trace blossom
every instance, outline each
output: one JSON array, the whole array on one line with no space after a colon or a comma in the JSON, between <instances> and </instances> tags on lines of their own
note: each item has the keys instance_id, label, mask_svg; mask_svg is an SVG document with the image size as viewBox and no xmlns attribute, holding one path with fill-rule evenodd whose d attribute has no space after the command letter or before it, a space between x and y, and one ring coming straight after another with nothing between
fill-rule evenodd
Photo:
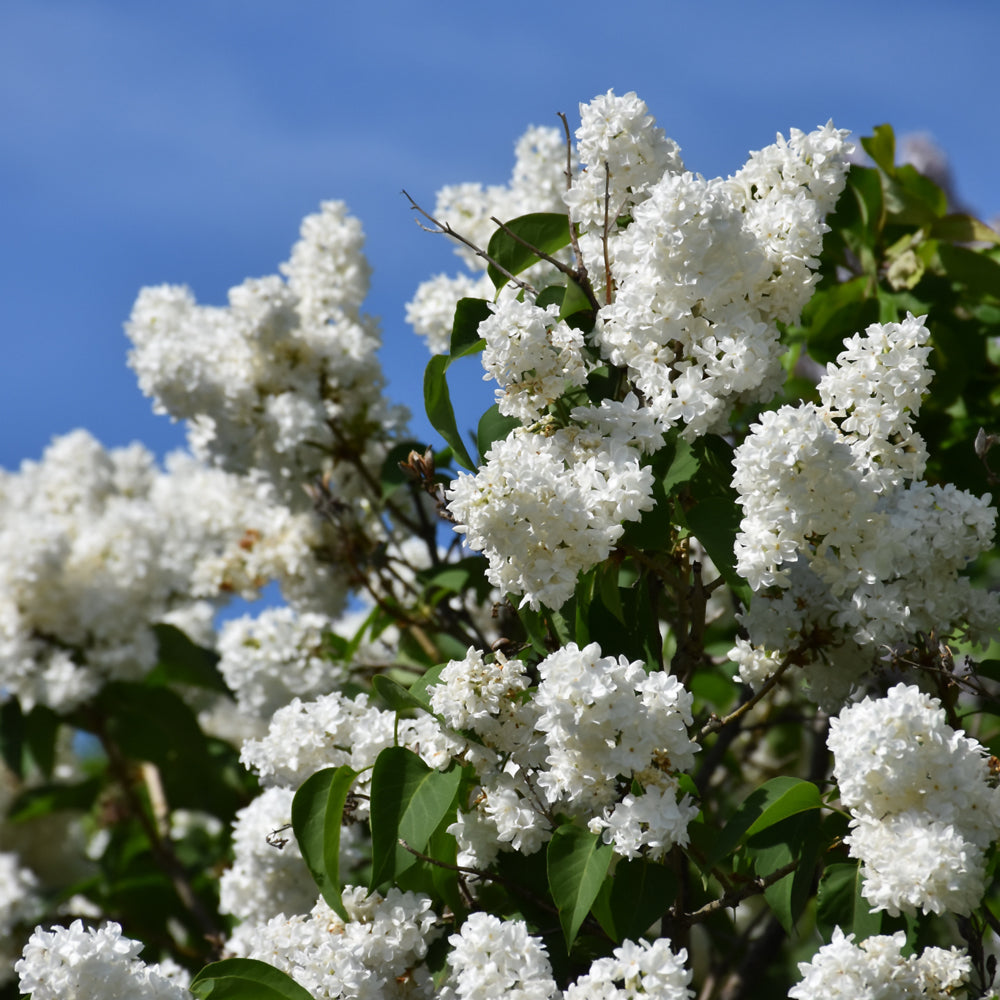
<instances>
[{"instance_id":1,"label":"blossom","mask_svg":"<svg viewBox=\"0 0 1000 1000\"><path fill-rule=\"evenodd\" d=\"M187 974L170 965L147 964L139 958L143 943L124 937L120 925L110 922L99 928L85 928L79 919L68 927L54 926L51 930L35 929L15 966L20 982L20 992L31 995L34 1000L89 1000L99 996L108 1000L128 1000L137 996L147 1000L189 1000Z\"/></svg>"},{"instance_id":2,"label":"blossom","mask_svg":"<svg viewBox=\"0 0 1000 1000\"><path fill-rule=\"evenodd\" d=\"M611 445L576 428L557 429L548 436L517 427L505 440L495 442L485 457L485 463L474 476L461 474L447 493L448 506L469 548L484 552L489 561L488 579L504 593L522 594L522 603L537 609L542 603L558 609L572 594L578 574L606 558L624 530L623 521L634 520L653 506L651 471L640 464L639 452L625 445Z\"/></svg>"},{"instance_id":3,"label":"blossom","mask_svg":"<svg viewBox=\"0 0 1000 1000\"><path fill-rule=\"evenodd\" d=\"M844 805L852 812L851 833L846 839L852 855L861 859L866 882L861 890L875 909L884 909L893 915L917 910L969 914L983 896L986 850L1000 835L1000 791L990 777L986 751L977 741L948 726L941 703L911 686L899 683L880 699L867 698L844 709L832 722L828 743L835 756L834 772Z\"/></svg>"},{"instance_id":4,"label":"blossom","mask_svg":"<svg viewBox=\"0 0 1000 1000\"><path fill-rule=\"evenodd\" d=\"M906 943L906 934L900 930L893 935L874 936L854 945L854 934L845 935L837 926L829 943L820 948L811 961L799 963L799 972L802 978L787 994L793 1000L812 1000L817 997L832 1000L872 1000L889 996L903 1000L949 1000L967 982L972 970L971 959L957 949L926 948L920 955L903 956L902 951Z\"/></svg>"}]
</instances>

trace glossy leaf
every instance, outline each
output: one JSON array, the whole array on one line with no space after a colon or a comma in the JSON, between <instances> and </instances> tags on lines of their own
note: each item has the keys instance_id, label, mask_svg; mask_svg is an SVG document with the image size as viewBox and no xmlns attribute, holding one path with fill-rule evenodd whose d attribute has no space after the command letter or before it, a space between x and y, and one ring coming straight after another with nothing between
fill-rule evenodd
<instances>
[{"instance_id":1,"label":"glossy leaf","mask_svg":"<svg viewBox=\"0 0 1000 1000\"><path fill-rule=\"evenodd\" d=\"M450 343L450 354L452 358L462 357L468 353L480 350L485 343L481 338L478 331L479 325L493 313L490 304L483 299L465 297L458 300L453 321Z\"/></svg>"},{"instance_id":2,"label":"glossy leaf","mask_svg":"<svg viewBox=\"0 0 1000 1000\"><path fill-rule=\"evenodd\" d=\"M339 870L340 839L344 807L352 784L359 773L345 765L335 768L327 768L313 774L298 789L293 799L291 813L292 827L303 858L323 897L330 907L345 920L349 919L342 901Z\"/></svg>"},{"instance_id":3,"label":"glossy leaf","mask_svg":"<svg viewBox=\"0 0 1000 1000\"><path fill-rule=\"evenodd\" d=\"M263 962L254 959L232 958L210 964L195 975L189 988L190 992L203 1000L305 1000L312 1000L311 994L285 973Z\"/></svg>"},{"instance_id":4,"label":"glossy leaf","mask_svg":"<svg viewBox=\"0 0 1000 1000\"><path fill-rule=\"evenodd\" d=\"M435 355L427 365L424 378L424 397L426 413L432 425L452 449L454 456L466 469L475 470L475 466L458 431L446 376L446 372L451 359L443 355Z\"/></svg>"},{"instance_id":5,"label":"glossy leaf","mask_svg":"<svg viewBox=\"0 0 1000 1000\"><path fill-rule=\"evenodd\" d=\"M857 943L880 932L882 911L873 912L862 894L863 881L859 862L827 864L820 878L817 895L817 921L825 932L825 937L829 939L834 928L838 926L846 933L855 933Z\"/></svg>"},{"instance_id":6,"label":"glossy leaf","mask_svg":"<svg viewBox=\"0 0 1000 1000\"><path fill-rule=\"evenodd\" d=\"M862 146L874 162L885 171L890 172L895 169L895 141L894 132L891 126L886 123L875 128L872 136L860 139Z\"/></svg>"},{"instance_id":7,"label":"glossy leaf","mask_svg":"<svg viewBox=\"0 0 1000 1000\"><path fill-rule=\"evenodd\" d=\"M172 683L196 686L231 696L231 692L217 666L220 657L215 651L198 646L184 632L172 625L160 623L153 626L158 646L158 660L156 668L147 676L146 684L159 684Z\"/></svg>"},{"instance_id":8,"label":"glossy leaf","mask_svg":"<svg viewBox=\"0 0 1000 1000\"><path fill-rule=\"evenodd\" d=\"M766 878L795 861L795 869L771 884L765 889L764 898L787 933L791 934L810 897L819 850L818 836L820 816L817 810L790 815L754 836L748 836L747 848L754 861L754 870L759 877Z\"/></svg>"},{"instance_id":9,"label":"glossy leaf","mask_svg":"<svg viewBox=\"0 0 1000 1000\"><path fill-rule=\"evenodd\" d=\"M606 877L592 909L603 930L617 943L625 939L637 940L648 931L649 927L668 910L676 895L677 883L675 875L662 864L654 863L641 858L619 860L612 875Z\"/></svg>"},{"instance_id":10,"label":"glossy leaf","mask_svg":"<svg viewBox=\"0 0 1000 1000\"><path fill-rule=\"evenodd\" d=\"M477 433L477 447L480 458L480 462L485 464L485 457L494 442L505 439L515 427L521 426L520 420L516 417L500 415L498 404L493 404L482 416L479 422Z\"/></svg>"},{"instance_id":11,"label":"glossy leaf","mask_svg":"<svg viewBox=\"0 0 1000 1000\"><path fill-rule=\"evenodd\" d=\"M549 887L557 909L567 948L571 948L581 925L599 893L613 856L612 848L602 842L600 834L594 834L571 823L564 825L555 831L548 845L546 858Z\"/></svg>"},{"instance_id":12,"label":"glossy leaf","mask_svg":"<svg viewBox=\"0 0 1000 1000\"><path fill-rule=\"evenodd\" d=\"M418 709L430 712L429 704L423 699L415 695L411 691L394 680L384 675L376 675L372 681L372 686L376 694L393 710L397 712Z\"/></svg>"},{"instance_id":13,"label":"glossy leaf","mask_svg":"<svg viewBox=\"0 0 1000 1000\"><path fill-rule=\"evenodd\" d=\"M564 213L531 213L504 223L510 231L530 245L526 246L507 232L498 228L490 240L487 251L488 255L510 274L516 276L540 259L531 247L551 255L570 243L568 219ZM488 275L497 289L501 288L509 279L492 264L488 268Z\"/></svg>"},{"instance_id":14,"label":"glossy leaf","mask_svg":"<svg viewBox=\"0 0 1000 1000\"><path fill-rule=\"evenodd\" d=\"M934 222L929 231L929 235L932 239L936 239L953 242L986 242L1000 245L1000 233L974 217L966 214L957 213L944 216Z\"/></svg>"},{"instance_id":15,"label":"glossy leaf","mask_svg":"<svg viewBox=\"0 0 1000 1000\"><path fill-rule=\"evenodd\" d=\"M789 776L781 776L766 782L749 795L738 808L719 836L711 861L713 865L728 855L748 837L760 832L788 817L807 810L819 809L822 804L818 788L811 782Z\"/></svg>"},{"instance_id":16,"label":"glossy leaf","mask_svg":"<svg viewBox=\"0 0 1000 1000\"><path fill-rule=\"evenodd\" d=\"M372 840L372 860L371 889L392 879L416 863L416 857L398 842L402 839L413 850L423 853L440 822L454 805L462 774L457 766L446 772L436 771L427 766L417 754L404 747L389 747L381 752L375 762L371 783L370 821Z\"/></svg>"}]
</instances>

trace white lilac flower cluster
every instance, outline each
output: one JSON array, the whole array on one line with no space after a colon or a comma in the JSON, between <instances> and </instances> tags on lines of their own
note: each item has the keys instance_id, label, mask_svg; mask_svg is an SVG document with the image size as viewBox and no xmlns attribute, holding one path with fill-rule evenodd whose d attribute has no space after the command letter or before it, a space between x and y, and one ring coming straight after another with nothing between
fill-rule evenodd
<instances>
[{"instance_id":1,"label":"white lilac flower cluster","mask_svg":"<svg viewBox=\"0 0 1000 1000\"><path fill-rule=\"evenodd\" d=\"M511 1000L548 1000L559 995L545 947L541 940L529 934L525 922L520 920L502 920L485 912L472 912L464 922L459 932L448 937L451 950L448 957L449 975L444 987L438 994L438 1000L476 1000L489 997L505 997Z\"/></svg>"},{"instance_id":2,"label":"white lilac flower cluster","mask_svg":"<svg viewBox=\"0 0 1000 1000\"><path fill-rule=\"evenodd\" d=\"M474 182L447 186L439 190L434 214L438 220L450 226L478 247L485 249L496 229L493 217L505 222L529 213L565 211L562 198L565 191L566 149L560 130L549 127L530 127L516 144L516 162L508 185L483 186ZM467 246L457 244L456 252L474 273L452 276L438 275L420 285L413 299L406 307L406 318L417 334L424 337L432 354L448 354L456 304L462 297L491 298L495 288L485 272L487 263ZM551 271L549 264L535 264L527 276L532 278Z\"/></svg>"},{"instance_id":3,"label":"white lilac flower cluster","mask_svg":"<svg viewBox=\"0 0 1000 1000\"><path fill-rule=\"evenodd\" d=\"M709 181L684 171L676 144L665 137L634 92L619 98L610 92L582 107L577 149L584 169L575 172L565 197L591 283L600 302L593 333L586 335L559 319L559 308L503 295L481 327L486 377L496 381L499 410L522 421L504 442L495 443L476 476L461 475L448 494L449 507L468 546L487 555L491 583L534 607L561 605L572 593L577 574L607 557L628 522L653 506L642 457L658 450L668 428L680 424L689 439L723 426L735 403L769 399L784 380L777 322L795 319L812 292L825 222L845 182L848 146L844 134L829 125L808 135L799 132L756 155L734 178ZM582 397L589 373L604 363L620 368L628 380L617 397L559 409L568 392Z\"/></svg>"},{"instance_id":4,"label":"white lilac flower cluster","mask_svg":"<svg viewBox=\"0 0 1000 1000\"><path fill-rule=\"evenodd\" d=\"M235 593L252 599L266 580L279 578L289 599L342 602L345 589L339 577L314 559L313 548L319 541L315 519L275 504L268 490L182 455L170 456L165 472L157 468L152 455L139 444L108 451L83 430L56 439L38 462L25 462L18 472L0 471L0 686L27 710L37 703L65 712L95 694L105 679L137 680L156 664L157 645L152 623L168 620L203 634L215 604Z\"/></svg>"},{"instance_id":5,"label":"white lilac flower cluster","mask_svg":"<svg viewBox=\"0 0 1000 1000\"><path fill-rule=\"evenodd\" d=\"M651 469L642 465L639 450L578 427L554 428L547 434L517 427L506 439L496 442L486 454L486 463L475 475L461 474L447 493L449 509L468 547L483 552L489 560L488 579L501 593L522 594L521 605L559 607L573 594L578 574L605 559L624 532L624 521L638 520L642 511L653 508Z\"/></svg>"},{"instance_id":6,"label":"white lilac flower cluster","mask_svg":"<svg viewBox=\"0 0 1000 1000\"><path fill-rule=\"evenodd\" d=\"M595 960L588 974L581 977L565 991L563 1000L592 1000L597 997L607 1000L641 1000L646 997L655 997L659 1000L691 1000L695 995L689 985L693 974L686 966L687 952L684 948L674 952L669 938L660 938L651 943L641 940L637 943L627 940L608 957Z\"/></svg>"},{"instance_id":7,"label":"white lilac flower cluster","mask_svg":"<svg viewBox=\"0 0 1000 1000\"><path fill-rule=\"evenodd\" d=\"M694 995L689 986L692 972L684 967L688 955L684 949L674 953L669 939L661 938L652 943L625 941L609 956L595 960L587 973L583 974L562 993L557 989L544 942L528 933L525 923L519 920L501 920L485 912L471 913L457 934L450 936L449 975L437 1000L484 1000L502 996L517 1000L595 1000L637 1000L648 995L663 1000L690 1000Z\"/></svg>"},{"instance_id":8,"label":"white lilac flower cluster","mask_svg":"<svg viewBox=\"0 0 1000 1000\"><path fill-rule=\"evenodd\" d=\"M157 410L188 421L190 443L196 454L229 470L267 478L294 509L307 503L301 485L323 474L333 475L339 500L348 501L361 492L357 470L347 461L334 462L331 456L348 451L370 467L379 467L387 436L403 422L403 411L389 406L382 395L383 379L376 353L380 340L374 321L359 310L368 288L369 267L362 253L361 226L340 202L325 202L320 212L303 220L300 239L278 275L249 280L230 291L227 308L198 306L188 288L172 286L142 289L125 330L134 344L129 358L143 392L154 399Z\"/></svg>"},{"instance_id":9,"label":"white lilac flower cluster","mask_svg":"<svg viewBox=\"0 0 1000 1000\"><path fill-rule=\"evenodd\" d=\"M474 797L475 808L461 814L452 830L468 863L489 864L502 844L530 855L552 835L547 813L558 811L580 818L621 856L660 858L676 844L687 844L687 826L698 810L679 787L678 775L692 766L697 747L686 734L691 721L691 695L676 678L661 671L647 674L641 662L603 655L595 642L582 649L572 642L538 663L539 683L530 701L521 699L530 684L523 664L499 654L488 664L480 652L471 648L464 659L450 662L429 692L431 707L450 728L473 731L480 741L466 746L465 755L476 768L481 784Z\"/></svg>"},{"instance_id":10,"label":"white lilac flower cluster","mask_svg":"<svg viewBox=\"0 0 1000 1000\"><path fill-rule=\"evenodd\" d=\"M584 231L579 241L590 277L608 302L599 311L594 336L604 358L624 368L654 414L670 425L684 423L684 436L692 438L722 426L735 403L770 399L783 380L777 321L794 321L811 295L828 214L844 186L850 148L845 133L829 124L808 134L793 130L790 136L755 154L733 178L708 180L684 170L676 145L661 134L634 93L619 99L610 93L581 109L580 157L585 165L566 197L572 218ZM608 173L610 210L605 211L604 198Z\"/></svg>"},{"instance_id":11,"label":"white lilac flower cluster","mask_svg":"<svg viewBox=\"0 0 1000 1000\"><path fill-rule=\"evenodd\" d=\"M787 994L792 1000L878 1000L891 997L895 1000L955 1000L963 994L971 973L971 959L957 949L927 948L921 954L904 956L905 932L870 937L858 944L854 944L854 934L845 936L839 927L834 930L831 942L821 947L810 962L799 963L799 972L803 978Z\"/></svg>"},{"instance_id":12,"label":"white lilac flower cluster","mask_svg":"<svg viewBox=\"0 0 1000 1000\"><path fill-rule=\"evenodd\" d=\"M429 897L393 888L384 896L360 887L346 886L341 897L350 919L346 922L321 899L306 915L281 915L260 924L243 923L226 944L232 955L264 961L291 976L317 1000L377 997L404 1000L431 1000L434 994L432 976L423 963L428 947L440 933Z\"/></svg>"},{"instance_id":13,"label":"white lilac flower cluster","mask_svg":"<svg viewBox=\"0 0 1000 1000\"><path fill-rule=\"evenodd\" d=\"M834 770L842 802L851 812L850 854L863 862L863 894L875 910L886 910L891 914L923 912L968 914L979 904L984 888L986 850L1000 835L1000 791L987 766L988 752L978 742L947 725L941 704L915 687L899 683L882 699L867 698L847 708L832 720L828 744L835 757Z\"/></svg>"},{"instance_id":14,"label":"white lilac flower cluster","mask_svg":"<svg viewBox=\"0 0 1000 1000\"><path fill-rule=\"evenodd\" d=\"M318 894L317 886L304 862L296 840L289 829L294 790L283 787L272 787L265 790L247 806L239 811L233 824L233 864L220 876L220 912L229 914L244 922L262 923L276 916L306 913L315 905Z\"/></svg>"},{"instance_id":15,"label":"white lilac flower cluster","mask_svg":"<svg viewBox=\"0 0 1000 1000\"><path fill-rule=\"evenodd\" d=\"M505 299L479 327L479 334L486 341L483 353L484 378L497 382L496 397L500 414L517 417L525 426L541 419L546 409L572 387L584 385L588 372L582 332L558 320L559 307L553 304L543 309L530 302Z\"/></svg>"},{"instance_id":16,"label":"white lilac flower cluster","mask_svg":"<svg viewBox=\"0 0 1000 1000\"><path fill-rule=\"evenodd\" d=\"M981 499L951 486L930 485L921 481L927 450L912 424L929 381L927 331L922 319L910 316L901 323L876 324L850 340L818 384L821 404L802 404L764 413L734 454L734 482L744 514L736 544L737 569L759 594L741 620L749 635L730 652L746 682L759 686L782 656L817 626L839 637L829 665L816 664L807 670L815 699L835 708L883 647L892 647L920 631L944 636L957 630L980 642L995 632L1000 612L998 597L973 589L959 571L992 544L995 514L988 495Z\"/></svg>"},{"instance_id":17,"label":"white lilac flower cluster","mask_svg":"<svg viewBox=\"0 0 1000 1000\"><path fill-rule=\"evenodd\" d=\"M79 919L67 927L55 926L49 930L36 928L15 967L20 983L20 993L31 995L32 1000L92 1000L97 997L113 1000L140 997L144 1000L190 1000L187 973L170 963L147 964L139 957L143 944L122 935L121 926L111 922L99 928L85 928Z\"/></svg>"},{"instance_id":18,"label":"white lilac flower cluster","mask_svg":"<svg viewBox=\"0 0 1000 1000\"><path fill-rule=\"evenodd\" d=\"M333 621L322 614L307 612L297 613L289 606L266 609L256 618L245 616L225 622L220 631L217 647L220 657L218 668L236 699L239 711L267 721L279 709L296 697L308 700L339 686L346 676L345 664L335 661L324 651L323 636L334 629Z\"/></svg>"}]
</instances>

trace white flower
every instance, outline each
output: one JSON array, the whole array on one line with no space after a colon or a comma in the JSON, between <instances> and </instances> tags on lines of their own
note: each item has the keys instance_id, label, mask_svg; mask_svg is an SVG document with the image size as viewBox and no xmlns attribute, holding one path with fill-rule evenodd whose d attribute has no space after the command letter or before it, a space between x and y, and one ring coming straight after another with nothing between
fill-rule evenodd
<instances>
[{"instance_id":1,"label":"white flower","mask_svg":"<svg viewBox=\"0 0 1000 1000\"><path fill-rule=\"evenodd\" d=\"M830 943L821 947L810 962L799 963L800 982L789 991L790 1000L881 1000L888 997L901 1000L950 1000L967 982L972 970L971 959L957 949L928 948L920 955L903 956L902 950L906 943L906 932L870 937L855 946L853 934L845 936L837 926Z\"/></svg>"},{"instance_id":2,"label":"white flower","mask_svg":"<svg viewBox=\"0 0 1000 1000\"><path fill-rule=\"evenodd\" d=\"M523 594L522 603L537 609L541 603L558 609L572 594L578 574L606 558L624 530L623 521L638 519L642 511L652 508L652 472L640 464L638 452L626 446L612 446L575 428L560 429L548 436L517 428L504 440L494 443L476 476L461 474L448 491L448 506L456 520L455 530L465 534L468 547L485 553L490 563L488 578L502 593Z\"/></svg>"},{"instance_id":3,"label":"white flower","mask_svg":"<svg viewBox=\"0 0 1000 1000\"><path fill-rule=\"evenodd\" d=\"M991 780L984 747L947 725L941 704L913 686L898 684L882 699L867 698L845 709L832 721L828 743L835 756L834 771L843 803L852 813L852 832L846 839L852 855L862 860L865 882L863 893L875 909L911 913L917 910L968 914L976 907L984 892L985 851L1000 835L1000 791Z\"/></svg>"},{"instance_id":4,"label":"white flower","mask_svg":"<svg viewBox=\"0 0 1000 1000\"><path fill-rule=\"evenodd\" d=\"M549 962L545 946L540 939L528 934L526 924L520 920L502 920L485 912L472 912L462 926L459 933L449 936L451 950L448 961L451 970L445 988L440 995L442 1000L493 1000L503 996L514 1000L549 1000L559 995Z\"/></svg>"},{"instance_id":5,"label":"white flower","mask_svg":"<svg viewBox=\"0 0 1000 1000\"><path fill-rule=\"evenodd\" d=\"M92 1000L97 997L113 1000L129 1000L139 996L145 1000L189 1000L186 972L156 964L148 965L138 958L143 944L123 936L119 924L109 923L98 929L85 928L79 919L68 927L54 926L49 932L36 927L14 968L20 979L20 992L31 995L34 1000Z\"/></svg>"}]
</instances>

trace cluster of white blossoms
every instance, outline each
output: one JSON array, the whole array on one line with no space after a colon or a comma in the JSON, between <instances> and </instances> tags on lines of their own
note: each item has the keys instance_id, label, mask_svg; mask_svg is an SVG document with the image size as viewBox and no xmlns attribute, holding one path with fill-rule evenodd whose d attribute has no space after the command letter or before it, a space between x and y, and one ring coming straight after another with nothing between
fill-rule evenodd
<instances>
[{"instance_id":1,"label":"cluster of white blossoms","mask_svg":"<svg viewBox=\"0 0 1000 1000\"><path fill-rule=\"evenodd\" d=\"M548 434L517 428L505 439L494 444L485 456L486 463L475 475L461 474L448 491L448 507L469 548L483 552L489 560L488 579L501 593L522 594L521 605L559 607L571 596L579 573L604 560L624 532L624 521L638 520L642 511L652 509L653 472L642 464L638 450L577 427L553 428Z\"/></svg>"},{"instance_id":2,"label":"cluster of white blossoms","mask_svg":"<svg viewBox=\"0 0 1000 1000\"><path fill-rule=\"evenodd\" d=\"M83 430L56 439L38 462L25 462L18 472L0 472L0 686L27 710L36 704L66 712L95 694L105 680L138 680L156 664L157 644L152 625L159 621L175 622L201 638L210 633L211 608L235 593L252 599L267 580L280 579L289 598L338 604L346 591L339 576L317 562L312 553L319 540L316 520L275 503L267 489L180 455L170 457L165 472L157 468L152 455L140 445L108 451Z\"/></svg>"},{"instance_id":3,"label":"cluster of white blossoms","mask_svg":"<svg viewBox=\"0 0 1000 1000\"><path fill-rule=\"evenodd\" d=\"M228 308L197 306L190 289L170 285L141 290L126 330L134 345L129 358L143 392L154 399L157 410L188 422L190 444L196 454L231 471L268 479L293 510L307 503L301 485L324 473L333 477L338 498L347 502L362 493L358 469L345 459L351 455L370 468L379 468L387 437L403 423L404 411L387 403L382 392L384 381L376 353L380 340L374 320L359 311L368 287L369 267L363 255L361 227L340 202L324 202L319 213L304 220L299 241L278 275L248 280L230 291Z\"/></svg>"},{"instance_id":4,"label":"cluster of white blossoms","mask_svg":"<svg viewBox=\"0 0 1000 1000\"><path fill-rule=\"evenodd\" d=\"M493 315L481 323L478 332L486 342L483 353L484 379L493 379L497 384L496 397L500 413L517 417L525 426L540 420L548 407L573 387L583 385L589 371L581 332L558 320L558 307L554 304L543 309L532 303L507 298L495 307Z\"/></svg>"},{"instance_id":5,"label":"cluster of white blossoms","mask_svg":"<svg viewBox=\"0 0 1000 1000\"><path fill-rule=\"evenodd\" d=\"M290 830L293 789L274 786L265 790L247 806L238 811L233 827L233 864L220 876L220 912L232 915L241 921L262 923L281 914L288 915L306 913L315 905L318 894L317 887L303 860L298 844Z\"/></svg>"},{"instance_id":6,"label":"cluster of white blossoms","mask_svg":"<svg viewBox=\"0 0 1000 1000\"><path fill-rule=\"evenodd\" d=\"M236 699L239 710L262 720L269 720L276 710L286 705L295 697L310 699L337 687L346 677L345 664L335 661L324 649L323 636L334 629L334 622L324 615L308 612L297 613L290 607L267 608L256 618L245 616L225 622L220 630L217 646L220 655L219 670Z\"/></svg>"},{"instance_id":7,"label":"cluster of white blossoms","mask_svg":"<svg viewBox=\"0 0 1000 1000\"><path fill-rule=\"evenodd\" d=\"M850 854L862 861L864 878L863 894L875 910L886 910L891 914L924 912L969 914L979 903L984 891L986 849L1000 836L1000 789L990 772L987 751L975 740L949 727L941 704L915 687L899 683L882 699L867 698L844 709L832 722L828 743L835 757L834 772L842 802L851 812Z\"/></svg>"},{"instance_id":8,"label":"cluster of white blossoms","mask_svg":"<svg viewBox=\"0 0 1000 1000\"><path fill-rule=\"evenodd\" d=\"M788 993L790 1000L889 1000L954 1000L965 995L964 990L972 971L970 958L957 949L927 948L920 954L904 955L906 932L871 937L854 945L854 934L844 935L839 927L834 930L831 942L821 947L810 962L799 963L799 972L803 978Z\"/></svg>"},{"instance_id":9,"label":"cluster of white blossoms","mask_svg":"<svg viewBox=\"0 0 1000 1000\"><path fill-rule=\"evenodd\" d=\"M794 321L813 291L827 215L844 187L850 148L845 133L828 125L809 134L798 131L755 154L733 178L708 180L684 170L676 145L653 126L645 105L633 93L619 99L609 92L580 110L583 123L577 133L583 169L566 196L573 220L584 230L580 243L588 273L607 301L598 313L595 338L605 358L624 369L655 415L670 425L682 423L689 439L722 426L735 403L769 399L783 382L777 321Z\"/></svg>"},{"instance_id":10,"label":"cluster of white blossoms","mask_svg":"<svg viewBox=\"0 0 1000 1000\"><path fill-rule=\"evenodd\" d=\"M439 936L438 919L427 896L392 888L383 896L360 887L346 886L341 897L350 920L346 922L320 899L307 915L281 915L260 924L243 923L227 943L229 953L266 962L288 974L316 1000L354 1000L358 998L413 1000L430 1000L434 995L432 976L423 963L429 945Z\"/></svg>"},{"instance_id":11,"label":"cluster of white blossoms","mask_svg":"<svg viewBox=\"0 0 1000 1000\"><path fill-rule=\"evenodd\" d=\"M483 1000L494 997L504 997L510 1000L548 1000L559 995L545 946L540 939L529 934L525 922L520 920L502 920L485 912L473 912L464 922L459 932L448 937L451 950L448 957L449 975L443 989L437 995L437 1000Z\"/></svg>"},{"instance_id":12,"label":"cluster of white blossoms","mask_svg":"<svg viewBox=\"0 0 1000 1000\"><path fill-rule=\"evenodd\" d=\"M608 957L595 960L588 974L581 977L564 992L563 1000L639 1000L646 997L655 997L659 1000L691 1000L695 995L689 985L692 977L691 969L686 968L687 954L685 949L674 952L669 938L660 938L650 943L644 940L634 942L627 940Z\"/></svg>"},{"instance_id":13,"label":"cluster of white blossoms","mask_svg":"<svg viewBox=\"0 0 1000 1000\"><path fill-rule=\"evenodd\" d=\"M582 107L577 149L581 163L564 195L597 307L593 333L585 333L560 320L558 306L540 307L526 291L523 302L502 293L490 316L480 324L486 376L496 381L499 410L523 423L489 451L477 476L459 476L448 495L449 508L468 546L488 556L491 582L504 592L522 596L522 603L558 607L571 595L577 574L605 558L624 530L622 525L653 506L641 454L657 452L667 430L678 424L689 439L721 427L737 403L769 399L784 381L777 321L794 320L812 292L825 223L844 184L849 147L844 134L829 125L808 135L798 132L755 155L736 177L709 181L684 171L676 144L665 137L634 92L618 98L611 92ZM609 363L626 376L612 397L579 406L590 372ZM574 406L560 405L575 392Z\"/></svg>"},{"instance_id":14,"label":"cluster of white blossoms","mask_svg":"<svg viewBox=\"0 0 1000 1000\"><path fill-rule=\"evenodd\" d=\"M68 927L56 926L49 930L35 929L15 966L22 994L30 994L33 1000L92 1000L96 997L118 1000L140 997L144 1000L190 1000L187 972L171 963L147 964L139 957L143 944L124 936L118 923L108 923L99 928L85 928L79 919Z\"/></svg>"},{"instance_id":15,"label":"cluster of white blossoms","mask_svg":"<svg viewBox=\"0 0 1000 1000\"><path fill-rule=\"evenodd\" d=\"M679 789L678 775L691 767L698 747L688 737L687 728L691 723L691 695L675 677L664 672L647 673L641 662L603 655L595 642L582 649L572 642L538 663L539 682L530 701L520 697L530 684L523 663L497 654L495 663L485 663L482 653L471 648L464 659L451 661L429 691L431 707L449 727L474 731L480 742L469 743L464 753L477 769L481 784L474 797L475 809L462 814L452 830L467 858L480 864L490 861L502 844L530 855L548 839L552 831L546 814L554 810L580 818L621 856L660 858L676 844L687 844L687 826L698 809Z\"/></svg>"},{"instance_id":16,"label":"cluster of white blossoms","mask_svg":"<svg viewBox=\"0 0 1000 1000\"><path fill-rule=\"evenodd\" d=\"M927 451L912 424L930 380L926 326L911 315L901 323L876 324L850 340L818 384L821 404L802 404L764 413L734 454L734 482L744 514L736 544L737 569L759 594L741 620L749 635L731 651L745 681L758 686L778 664L782 652L790 650L817 626L838 636L829 664L816 664L808 673L816 701L834 707L879 654L879 647L891 647L922 631L943 636L959 630L978 642L995 633L1000 611L998 596L974 589L959 571L993 543L995 514L989 498L921 481Z\"/></svg>"}]
</instances>

